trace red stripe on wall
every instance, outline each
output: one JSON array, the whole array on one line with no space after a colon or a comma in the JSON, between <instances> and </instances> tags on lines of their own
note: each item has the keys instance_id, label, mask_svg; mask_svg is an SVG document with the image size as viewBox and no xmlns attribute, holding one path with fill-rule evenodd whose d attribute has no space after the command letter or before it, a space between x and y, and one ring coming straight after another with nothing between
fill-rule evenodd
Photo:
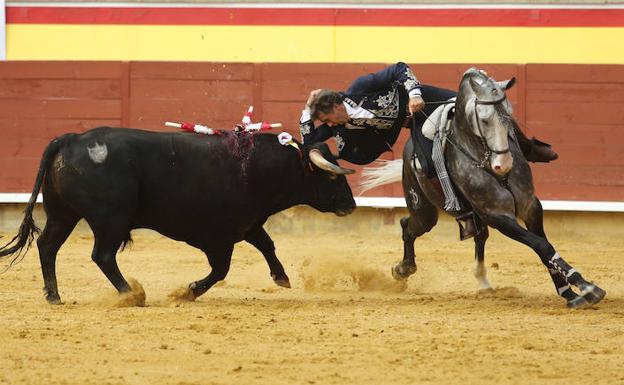
<instances>
[{"instance_id":1,"label":"red stripe on wall","mask_svg":"<svg viewBox=\"0 0 624 385\"><path fill-rule=\"evenodd\" d=\"M428 9L398 9L284 8L134 8L100 7L31 7L9 6L6 10L7 24L68 24L191 25L275 25L322 26L327 25L350 26L490 26L494 27L511 26L534 27L619 27L624 26L624 9Z\"/></svg>"}]
</instances>

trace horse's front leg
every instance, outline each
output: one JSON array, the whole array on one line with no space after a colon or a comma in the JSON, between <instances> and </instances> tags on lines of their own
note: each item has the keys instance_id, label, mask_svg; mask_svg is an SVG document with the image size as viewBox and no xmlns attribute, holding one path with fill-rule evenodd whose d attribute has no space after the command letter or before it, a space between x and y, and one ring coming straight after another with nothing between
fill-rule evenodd
<instances>
[{"instance_id":1,"label":"horse's front leg","mask_svg":"<svg viewBox=\"0 0 624 385\"><path fill-rule=\"evenodd\" d=\"M569 303L582 302L578 295L572 289L566 278L559 271L548 264L545 265L555 286L557 293ZM535 197L529 208L526 218L523 218L529 231L547 240L544 230L543 223L543 210L540 201Z\"/></svg>"},{"instance_id":2,"label":"horse's front leg","mask_svg":"<svg viewBox=\"0 0 624 385\"><path fill-rule=\"evenodd\" d=\"M479 284L480 291L486 291L493 290L487 278L487 271L484 263L485 253L485 244L489 236L488 227L477 217L475 217L476 231L474 240L475 244L475 266L473 273Z\"/></svg>"},{"instance_id":3,"label":"horse's front leg","mask_svg":"<svg viewBox=\"0 0 624 385\"><path fill-rule=\"evenodd\" d=\"M565 261L548 241L547 239L531 232L521 227L512 216L505 214L500 215L487 215L482 217L487 224L495 228L505 235L532 248L538 255L544 264L550 269L558 271L567 281L570 284L578 288L580 292L579 296L567 302L567 307L576 308L596 304L602 300L607 293L596 285L585 280L580 273Z\"/></svg>"}]
</instances>

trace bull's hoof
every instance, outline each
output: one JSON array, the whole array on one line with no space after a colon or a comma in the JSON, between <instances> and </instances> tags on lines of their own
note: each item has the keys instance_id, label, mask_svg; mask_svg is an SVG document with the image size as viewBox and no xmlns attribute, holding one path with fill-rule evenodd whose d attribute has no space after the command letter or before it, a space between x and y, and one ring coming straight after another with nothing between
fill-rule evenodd
<instances>
[{"instance_id":1,"label":"bull's hoof","mask_svg":"<svg viewBox=\"0 0 624 385\"><path fill-rule=\"evenodd\" d=\"M59 294L57 293L50 292L44 289L44 296L47 302L52 305L58 305L62 304Z\"/></svg>"},{"instance_id":2,"label":"bull's hoof","mask_svg":"<svg viewBox=\"0 0 624 385\"><path fill-rule=\"evenodd\" d=\"M46 301L51 305L60 305L62 304L61 300L59 296L55 296L57 297L46 297Z\"/></svg>"},{"instance_id":3,"label":"bull's hoof","mask_svg":"<svg viewBox=\"0 0 624 385\"><path fill-rule=\"evenodd\" d=\"M400 263L393 267L391 271L392 275L395 280L404 280L406 279L417 271L417 266L415 265L411 265L405 266L404 264Z\"/></svg>"},{"instance_id":4,"label":"bull's hoof","mask_svg":"<svg viewBox=\"0 0 624 385\"><path fill-rule=\"evenodd\" d=\"M287 288L291 288L291 286L290 282L288 278L279 278L273 277L274 282L279 286L282 287Z\"/></svg>"},{"instance_id":5,"label":"bull's hoof","mask_svg":"<svg viewBox=\"0 0 624 385\"><path fill-rule=\"evenodd\" d=\"M193 301L203 293L199 293L198 287L196 282L193 282L189 284L187 289L186 290L186 294L184 298L185 300L189 301Z\"/></svg>"}]
</instances>

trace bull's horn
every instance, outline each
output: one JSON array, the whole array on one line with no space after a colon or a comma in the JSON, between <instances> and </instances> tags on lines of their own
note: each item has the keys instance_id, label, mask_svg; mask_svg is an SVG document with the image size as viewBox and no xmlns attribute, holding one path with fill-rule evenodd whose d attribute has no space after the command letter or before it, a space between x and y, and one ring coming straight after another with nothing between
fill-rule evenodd
<instances>
[{"instance_id":1,"label":"bull's horn","mask_svg":"<svg viewBox=\"0 0 624 385\"><path fill-rule=\"evenodd\" d=\"M336 174L344 175L345 174L351 174L355 173L355 170L341 167L334 164L325 159L322 154L318 149L312 149L309 153L309 157L312 162L318 167L323 170Z\"/></svg>"}]
</instances>

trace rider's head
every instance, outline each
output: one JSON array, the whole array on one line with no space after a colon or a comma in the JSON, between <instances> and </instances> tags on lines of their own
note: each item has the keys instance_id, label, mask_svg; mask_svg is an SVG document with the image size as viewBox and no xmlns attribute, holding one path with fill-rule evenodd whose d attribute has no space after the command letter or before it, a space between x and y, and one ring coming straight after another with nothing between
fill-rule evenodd
<instances>
[{"instance_id":1,"label":"rider's head","mask_svg":"<svg viewBox=\"0 0 624 385\"><path fill-rule=\"evenodd\" d=\"M332 90L324 89L319 91L313 99L310 104L311 118L318 120L331 126L341 125L347 123L349 119L346 109L343 103L343 98L341 94Z\"/></svg>"}]
</instances>

